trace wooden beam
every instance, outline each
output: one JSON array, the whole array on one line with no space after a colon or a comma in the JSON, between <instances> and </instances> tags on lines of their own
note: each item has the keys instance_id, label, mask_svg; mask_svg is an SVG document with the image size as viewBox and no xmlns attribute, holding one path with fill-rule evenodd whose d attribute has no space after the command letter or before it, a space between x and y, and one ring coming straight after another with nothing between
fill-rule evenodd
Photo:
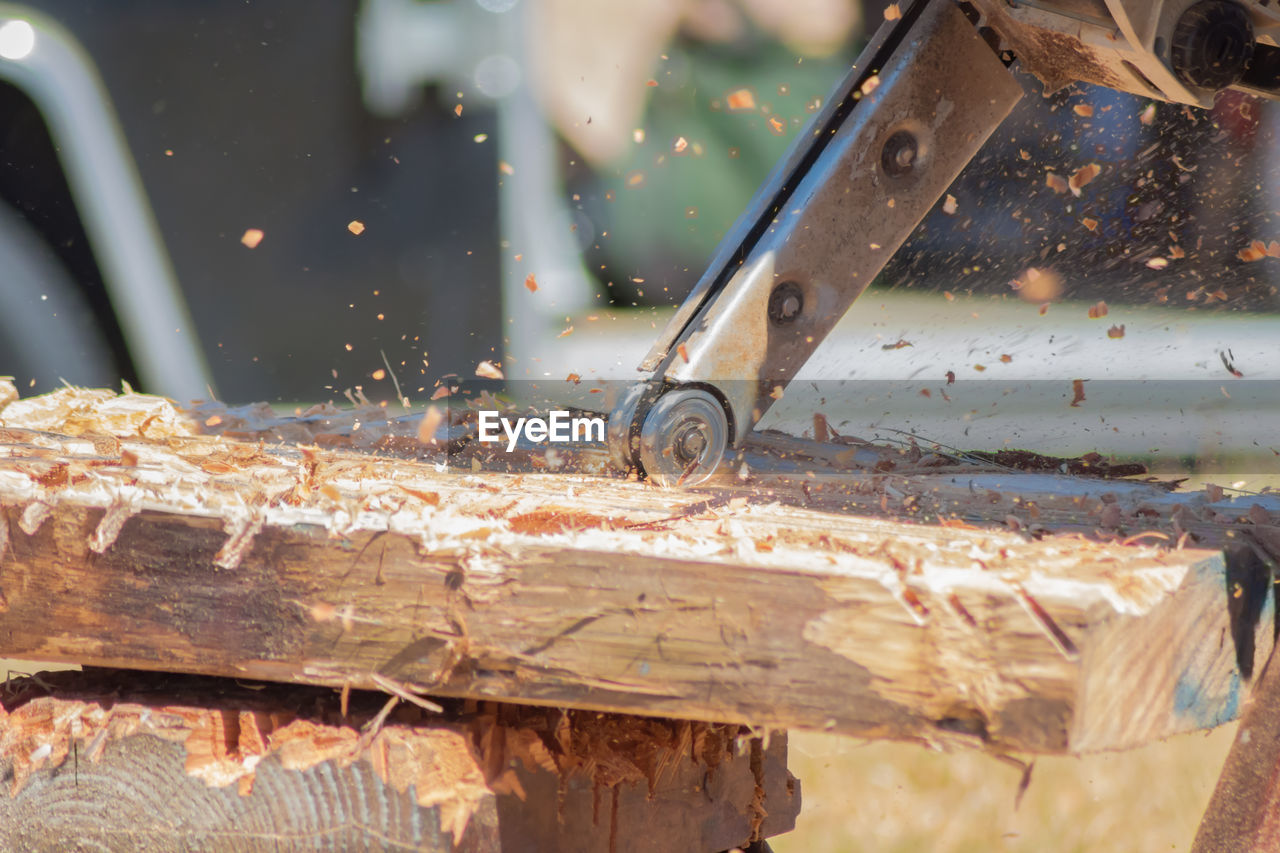
<instances>
[{"instance_id":1,"label":"wooden beam","mask_svg":"<svg viewBox=\"0 0 1280 853\"><path fill-rule=\"evenodd\" d=\"M734 466L719 483L697 491L662 491L640 483L575 474L523 474L441 471L424 462L308 446L182 434L136 401L119 429L97 416L103 404L128 409L119 397L55 424L80 436L0 428L0 655L376 689L388 679L448 695L931 741L955 739L996 749L1056 752L1120 748L1233 719L1256 660L1270 653L1274 610L1268 593L1272 510L1208 495L1177 495L1158 485L1017 472L898 454L892 468L875 461L879 448L795 445L785 454L757 445L750 479L740 483Z\"/></svg>"},{"instance_id":2,"label":"wooden beam","mask_svg":"<svg viewBox=\"0 0 1280 853\"><path fill-rule=\"evenodd\" d=\"M9 681L0 704L0 765L10 782L8 796L0 796L0 845L5 849L106 849L272 851L303 844L309 849L409 849L435 851L542 850L636 853L682 850L716 853L792 829L800 801L798 785L786 770L786 735L763 742L731 726L498 705L454 702L443 714L426 713L407 703L379 716L387 697L360 693L345 699L326 689L237 684L223 680L98 670Z\"/></svg>"}]
</instances>

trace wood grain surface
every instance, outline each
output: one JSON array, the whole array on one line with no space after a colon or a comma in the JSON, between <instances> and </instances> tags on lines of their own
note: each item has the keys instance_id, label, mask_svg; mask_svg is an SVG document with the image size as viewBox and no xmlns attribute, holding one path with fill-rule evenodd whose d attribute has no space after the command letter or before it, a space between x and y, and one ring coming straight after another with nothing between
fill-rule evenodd
<instances>
[{"instance_id":1,"label":"wood grain surface","mask_svg":"<svg viewBox=\"0 0 1280 853\"><path fill-rule=\"evenodd\" d=\"M1256 661L1269 653L1273 635L1269 574L1276 531L1268 503L1173 492L1165 485L1021 471L890 449L764 438L720 480L701 490L671 491L587 473L492 472L481 457L459 467L392 455L394 441L372 454L316 443L315 421L293 421L291 437L196 435L190 419L147 398L105 395L32 426L0 418L0 653L12 657L374 689L398 688L429 693L934 742L956 740L997 750L1064 752L1120 748L1234 718Z\"/></svg>"}]
</instances>

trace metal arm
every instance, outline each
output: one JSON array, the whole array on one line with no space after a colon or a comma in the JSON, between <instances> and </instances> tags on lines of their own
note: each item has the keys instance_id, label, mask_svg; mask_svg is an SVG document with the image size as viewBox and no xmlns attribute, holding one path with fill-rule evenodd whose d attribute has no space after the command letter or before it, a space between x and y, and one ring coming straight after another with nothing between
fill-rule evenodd
<instances>
[{"instance_id":1,"label":"metal arm","mask_svg":"<svg viewBox=\"0 0 1280 853\"><path fill-rule=\"evenodd\" d=\"M610 415L610 444L617 465L638 468L660 484L692 484L712 475L728 445L738 445L1022 96L1022 89L1007 68L1015 55L1050 86L1081 78L1162 99L1209 105L1216 89L1232 86L1273 95L1280 86L1280 53L1274 46L1275 14L1261 6L1246 7L1227 0L1178 0L1162 5L1151 0L976 0L958 5L948 0L915 0L898 20L884 24L809 128L795 143L722 243L709 268L640 366L651 377L628 391Z\"/></svg>"}]
</instances>

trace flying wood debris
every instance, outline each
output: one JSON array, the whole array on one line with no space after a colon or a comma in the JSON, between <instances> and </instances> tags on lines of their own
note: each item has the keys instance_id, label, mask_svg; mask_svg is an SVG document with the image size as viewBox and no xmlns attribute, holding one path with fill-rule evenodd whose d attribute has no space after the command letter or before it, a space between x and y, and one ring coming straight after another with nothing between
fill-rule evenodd
<instances>
[{"instance_id":1,"label":"flying wood debris","mask_svg":"<svg viewBox=\"0 0 1280 853\"><path fill-rule=\"evenodd\" d=\"M487 360L483 360L476 366L475 373L476 377L499 380L505 378L502 371L494 362Z\"/></svg>"},{"instance_id":2,"label":"flying wood debris","mask_svg":"<svg viewBox=\"0 0 1280 853\"><path fill-rule=\"evenodd\" d=\"M1280 257L1280 243L1272 242L1271 247L1275 248L1274 254L1268 246L1259 240L1254 240L1250 245L1240 250L1237 255L1242 261L1249 262L1255 262L1269 256Z\"/></svg>"},{"instance_id":3,"label":"flying wood debris","mask_svg":"<svg viewBox=\"0 0 1280 853\"><path fill-rule=\"evenodd\" d=\"M1234 365L1234 357L1230 349L1218 353L1224 366L1228 371L1232 375L1237 378L1243 378L1244 374Z\"/></svg>"},{"instance_id":4,"label":"flying wood debris","mask_svg":"<svg viewBox=\"0 0 1280 853\"><path fill-rule=\"evenodd\" d=\"M444 412L438 406L428 406L419 423L417 438L424 445L437 443L436 434L444 419Z\"/></svg>"},{"instance_id":5,"label":"flying wood debris","mask_svg":"<svg viewBox=\"0 0 1280 853\"><path fill-rule=\"evenodd\" d=\"M754 110L756 105L754 94L750 88L740 88L729 92L726 96L726 103L730 111L743 111Z\"/></svg>"},{"instance_id":6,"label":"flying wood debris","mask_svg":"<svg viewBox=\"0 0 1280 853\"><path fill-rule=\"evenodd\" d=\"M1073 174L1068 182L1069 189L1074 196L1080 197L1082 188L1096 178L1101 173L1101 167L1096 164L1089 164L1082 167Z\"/></svg>"}]
</instances>

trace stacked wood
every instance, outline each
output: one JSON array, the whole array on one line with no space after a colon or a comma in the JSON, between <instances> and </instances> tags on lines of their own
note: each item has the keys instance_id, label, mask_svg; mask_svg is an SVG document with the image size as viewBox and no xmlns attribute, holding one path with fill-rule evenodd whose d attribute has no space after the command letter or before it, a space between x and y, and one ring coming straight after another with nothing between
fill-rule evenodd
<instances>
[{"instance_id":1,"label":"stacked wood","mask_svg":"<svg viewBox=\"0 0 1280 853\"><path fill-rule=\"evenodd\" d=\"M765 743L732 726L470 702L452 702L438 714L405 701L387 711L385 696L235 682L99 670L52 673L8 682L0 705L0 765L10 780L10 797L0 797L0 845L7 849L229 850L352 849L635 851L724 850L791 829L799 806L799 789L785 768L785 735Z\"/></svg>"},{"instance_id":2,"label":"stacked wood","mask_svg":"<svg viewBox=\"0 0 1280 853\"><path fill-rule=\"evenodd\" d=\"M369 418L360 423L371 454L318 435L341 434L332 412L284 421L265 411L230 434L200 435L242 416L234 410L183 412L158 399L67 390L61 399L12 402L0 415L0 652L11 657L521 702L734 723L765 729L805 728L1041 753L1119 748L1230 720L1273 639L1269 575L1276 499L1173 492L1166 484L1017 471L926 452L766 437L704 489L677 491L585 473L493 473L479 454L460 466L403 456L395 422L378 438Z\"/></svg>"}]
</instances>

